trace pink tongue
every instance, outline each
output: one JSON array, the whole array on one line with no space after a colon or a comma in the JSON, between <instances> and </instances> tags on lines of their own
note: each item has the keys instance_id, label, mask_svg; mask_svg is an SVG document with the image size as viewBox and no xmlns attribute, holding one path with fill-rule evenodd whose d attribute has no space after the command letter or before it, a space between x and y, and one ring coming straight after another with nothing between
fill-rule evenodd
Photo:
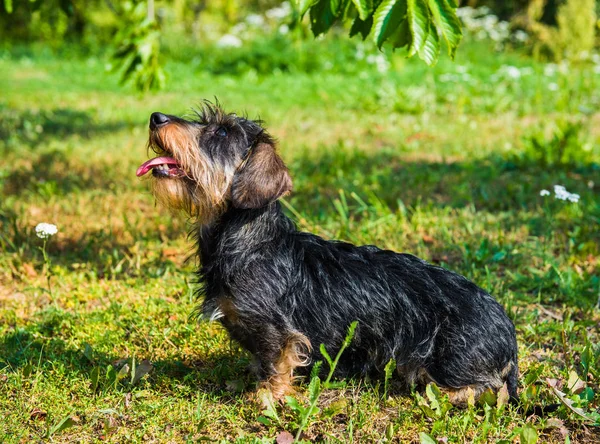
<instances>
[{"instance_id":1,"label":"pink tongue","mask_svg":"<svg viewBox=\"0 0 600 444\"><path fill-rule=\"evenodd\" d=\"M144 175L151 169L156 166L164 164L174 165L178 166L178 162L174 158L170 157L157 157L144 162L137 170L135 175L139 177Z\"/></svg>"}]
</instances>

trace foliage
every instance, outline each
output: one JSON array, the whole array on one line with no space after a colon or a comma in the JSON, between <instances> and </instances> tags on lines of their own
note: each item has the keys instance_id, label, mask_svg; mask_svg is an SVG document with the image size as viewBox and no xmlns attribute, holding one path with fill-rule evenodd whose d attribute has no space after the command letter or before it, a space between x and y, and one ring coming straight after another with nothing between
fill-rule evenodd
<instances>
[{"instance_id":1,"label":"foliage","mask_svg":"<svg viewBox=\"0 0 600 444\"><path fill-rule=\"evenodd\" d=\"M103 0L88 0L84 2L77 0L4 0L0 9L0 37L9 41L31 41L40 40L55 45L66 39L74 39L81 40L86 32L88 27L92 20L90 11L102 9Z\"/></svg>"},{"instance_id":2,"label":"foliage","mask_svg":"<svg viewBox=\"0 0 600 444\"><path fill-rule=\"evenodd\" d=\"M160 89L164 87L166 80L166 76L160 61L160 28L155 18L153 0L136 4L124 2L123 12L127 15L128 19L115 39L117 47L113 55L114 61L118 63L112 70L120 72L121 83L132 82L138 91L144 91Z\"/></svg>"},{"instance_id":3,"label":"foliage","mask_svg":"<svg viewBox=\"0 0 600 444\"><path fill-rule=\"evenodd\" d=\"M595 45L596 23L596 0L567 0L565 3L559 6L557 15L558 33L554 51L557 57L571 59L584 59L590 56Z\"/></svg>"},{"instance_id":4,"label":"foliage","mask_svg":"<svg viewBox=\"0 0 600 444\"><path fill-rule=\"evenodd\" d=\"M429 65L434 65L438 59L442 42L446 44L450 56L454 56L462 35L459 21L456 15L457 3L453 0L302 0L295 3L296 9L285 26L302 27L302 18L308 13L312 33L317 36L330 30L336 22L352 21L351 35L361 34L365 38L371 33L379 49L387 42L394 48L407 47L409 57L416 54ZM118 71L123 82L130 82L139 90L160 89L165 83L165 75L160 59L160 44L164 31L155 17L154 0L131 0L116 4L108 3L118 21L118 31L115 39L114 66L113 71ZM61 7L34 1L35 13L22 6L13 11L6 3L5 10L10 12L4 19L9 20L14 16L19 16L26 29L35 20L52 22L51 17L58 11L64 11L64 22L69 24L68 17L76 17L80 36L90 18L82 14L88 8L73 0L59 2ZM199 20L199 15L207 6L202 2L192 6L184 2L178 2L171 10L176 13L186 10L193 11L195 27ZM217 2L229 20L233 19L237 10L242 9L237 2ZM58 35L67 35L66 30ZM197 36L197 30L192 33Z\"/></svg>"},{"instance_id":5,"label":"foliage","mask_svg":"<svg viewBox=\"0 0 600 444\"><path fill-rule=\"evenodd\" d=\"M558 7L556 15L557 26L546 25L541 21L544 14L547 0L531 0L526 13L515 20L515 25L524 27L534 38L534 53L539 56L545 54L549 55L556 60L580 60L589 58L595 45L596 24L596 0L567 0Z\"/></svg>"},{"instance_id":6,"label":"foliage","mask_svg":"<svg viewBox=\"0 0 600 444\"><path fill-rule=\"evenodd\" d=\"M538 165L543 168L585 168L590 166L597 157L594 152L597 149L589 139L589 122L585 119L550 122L549 128L540 127L534 130L524 138L524 149L519 153L513 153L509 158L516 163L522 165ZM546 136L550 130L550 137Z\"/></svg>"},{"instance_id":7,"label":"foliage","mask_svg":"<svg viewBox=\"0 0 600 444\"><path fill-rule=\"evenodd\" d=\"M350 36L361 34L364 40L371 33L379 49L387 42L394 48L407 48L409 57L416 54L429 65L434 65L437 61L440 50L440 39L446 43L450 56L454 56L462 35L459 21L456 15L457 3L453 0L384 0L380 1L352 0L298 0L300 17L309 12L312 32L316 36L328 31L338 20L342 21L354 18Z\"/></svg>"}]
</instances>

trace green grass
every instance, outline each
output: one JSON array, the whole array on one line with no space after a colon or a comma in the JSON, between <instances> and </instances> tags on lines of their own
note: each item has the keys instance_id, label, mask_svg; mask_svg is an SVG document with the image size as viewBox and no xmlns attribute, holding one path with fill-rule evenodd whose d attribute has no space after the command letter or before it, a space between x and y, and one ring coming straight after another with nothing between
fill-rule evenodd
<instances>
[{"instance_id":1,"label":"green grass","mask_svg":"<svg viewBox=\"0 0 600 444\"><path fill-rule=\"evenodd\" d=\"M208 70L175 56L169 64L170 84L165 92L141 96L130 92L104 71L105 59L64 51L57 54L35 48L13 48L0 54L0 257L0 442L30 442L50 437L57 442L128 441L179 442L207 439L244 442L271 441L283 430L295 434L301 417L290 405L275 405L276 420L251 400L255 380L245 371L250 360L217 324L192 322L195 260L185 261L191 249L185 217L171 215L155 205L146 184L135 177L135 169L146 157L147 120L151 112L185 113L202 99L217 96L226 108L264 118L291 170L296 188L287 201L289 212L303 228L322 235L412 253L462 273L495 295L516 323L520 349L521 397L526 406L559 403L546 379L557 379L561 390L588 419L563 406L545 418L527 417L512 407L479 406L449 410L434 390L418 395L398 392L393 381L355 380L323 391L303 436L306 440L408 442L428 439L420 433L454 442L527 441L533 432L544 442L597 442L600 399L600 315L596 307L600 291L600 160L598 124L599 76L588 66L571 66L568 71L545 75L545 66L517 53L496 54L485 44L466 44L460 49L455 64L443 59L434 70L399 55L392 57L392 71L382 73L364 62L359 70L343 69L335 61L329 69L306 72L299 68L270 75L235 69L235 75L220 74L218 57ZM46 270L34 226L40 222L56 223L60 232L47 243L52 267ZM538 194L558 183L581 195L578 205ZM132 361L151 360L153 371L131 385ZM503 65L517 66L523 73L518 79L509 78ZM336 51L335 39L320 43L326 56ZM310 393L304 383L297 398L306 407ZM568 150L569 155L556 161L552 148Z\"/></svg>"}]
</instances>

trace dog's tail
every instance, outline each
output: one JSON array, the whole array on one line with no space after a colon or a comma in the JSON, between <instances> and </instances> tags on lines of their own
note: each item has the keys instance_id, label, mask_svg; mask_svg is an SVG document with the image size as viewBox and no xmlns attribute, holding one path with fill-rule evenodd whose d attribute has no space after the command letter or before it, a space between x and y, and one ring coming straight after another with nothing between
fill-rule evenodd
<instances>
[{"instance_id":1,"label":"dog's tail","mask_svg":"<svg viewBox=\"0 0 600 444\"><path fill-rule=\"evenodd\" d=\"M532 416L544 417L551 413L556 411L562 405L559 403L551 404L543 406L544 405L536 405L525 408L521 403L518 394L518 366L514 364L507 375L506 380L507 388L509 396L509 402L513 405L517 407L518 412L527 417Z\"/></svg>"}]
</instances>

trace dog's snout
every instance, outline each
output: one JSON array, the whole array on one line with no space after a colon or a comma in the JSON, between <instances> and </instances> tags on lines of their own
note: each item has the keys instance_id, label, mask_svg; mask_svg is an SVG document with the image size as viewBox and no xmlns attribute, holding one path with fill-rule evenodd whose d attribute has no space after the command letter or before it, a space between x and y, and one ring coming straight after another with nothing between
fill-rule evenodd
<instances>
[{"instance_id":1,"label":"dog's snout","mask_svg":"<svg viewBox=\"0 0 600 444\"><path fill-rule=\"evenodd\" d=\"M155 112L151 114L150 121L150 127L151 129L155 129L168 123L170 120L168 116L159 112Z\"/></svg>"}]
</instances>

